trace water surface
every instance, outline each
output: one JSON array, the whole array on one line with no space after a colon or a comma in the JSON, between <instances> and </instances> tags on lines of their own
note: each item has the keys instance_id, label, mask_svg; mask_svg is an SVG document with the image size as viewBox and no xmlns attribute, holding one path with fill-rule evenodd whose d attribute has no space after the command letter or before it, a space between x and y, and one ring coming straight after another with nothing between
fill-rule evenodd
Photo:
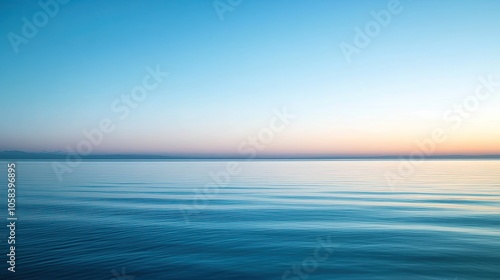
<instances>
[{"instance_id":1,"label":"water surface","mask_svg":"<svg viewBox=\"0 0 500 280\"><path fill-rule=\"evenodd\" d=\"M85 161L58 181L50 162L36 161L17 161L18 186L17 259L15 278L8 272L5 253L0 279L308 279L411 279L500 279L500 161L428 161L417 167L414 174L390 187L384 175L387 171L397 171L399 161L265 161L239 162L240 174L219 177L225 184L215 188L212 175L226 170L226 161ZM7 163L1 161L0 178L6 183ZM6 186L0 196L6 214ZM7 238L3 238L2 252L6 253ZM7 230L3 227L2 236L7 237Z\"/></svg>"}]
</instances>

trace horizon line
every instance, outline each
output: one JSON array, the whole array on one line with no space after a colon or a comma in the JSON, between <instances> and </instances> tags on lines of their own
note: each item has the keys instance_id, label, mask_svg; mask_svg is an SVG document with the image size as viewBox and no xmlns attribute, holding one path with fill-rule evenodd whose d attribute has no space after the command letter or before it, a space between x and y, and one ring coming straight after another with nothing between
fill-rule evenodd
<instances>
[{"instance_id":1,"label":"horizon line","mask_svg":"<svg viewBox=\"0 0 500 280\"><path fill-rule=\"evenodd\" d=\"M309 159L313 160L326 159L395 159L414 160L437 159L500 159L500 154L434 154L428 155L422 154L418 155L400 154L361 154L357 155L349 154L326 154L322 155L304 154L281 154L257 155L253 157L237 154L190 154L186 153L168 154L127 153L109 153L82 155L76 154L71 154L60 152L27 152L14 150L8 151L0 151L0 159L7 160L22 159L36 159L57 160L78 157L82 159L120 159L124 160L153 159L187 159L191 160L202 159L212 159L216 160L227 159L241 160L262 159Z\"/></svg>"}]
</instances>

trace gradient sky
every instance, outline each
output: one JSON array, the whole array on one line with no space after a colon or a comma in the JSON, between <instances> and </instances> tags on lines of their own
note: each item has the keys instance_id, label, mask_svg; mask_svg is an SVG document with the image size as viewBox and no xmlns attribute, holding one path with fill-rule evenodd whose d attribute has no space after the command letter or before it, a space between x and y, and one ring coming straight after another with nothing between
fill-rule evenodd
<instances>
[{"instance_id":1,"label":"gradient sky","mask_svg":"<svg viewBox=\"0 0 500 280\"><path fill-rule=\"evenodd\" d=\"M0 42L0 150L48 151L65 150L65 146L74 146L83 139L82 130L96 128L101 118L111 118L116 125L115 132L106 135L103 143L93 148L95 153L237 153L240 143L268 126L274 111L286 107L295 117L283 132L279 133L261 154L389 154L408 153L415 149L415 141L429 136L435 127L445 128L448 140L438 146L437 153L500 153L500 88L486 100L456 129L442 119L442 114L475 92L479 77L491 75L500 81L500 1L400 1L403 10L364 48L348 64L339 46L343 42L353 44L356 26L362 28L373 19L369 11L386 9L388 1L244 0L220 20L211 0L147 1L72 1L60 7L59 12L15 53L8 38L9 31L20 35L24 17L31 19L41 9L37 1L3 1L0 5L0 29L3 36ZM141 83L147 68L157 66L170 75L123 121L110 108L111 102Z\"/></svg>"}]
</instances>

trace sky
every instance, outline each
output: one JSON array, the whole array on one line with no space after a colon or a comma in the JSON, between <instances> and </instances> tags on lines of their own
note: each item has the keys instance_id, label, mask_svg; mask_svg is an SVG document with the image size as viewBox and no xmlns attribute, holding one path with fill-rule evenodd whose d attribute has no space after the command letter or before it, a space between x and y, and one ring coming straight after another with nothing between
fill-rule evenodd
<instances>
[{"instance_id":1,"label":"sky","mask_svg":"<svg viewBox=\"0 0 500 280\"><path fill-rule=\"evenodd\" d=\"M436 1L415 0L395 1L273 0L68 1L43 0L39 1L1 1L0 6L0 116L0 150L45 151L84 151L93 153L210 154L384 155L406 154L429 147L436 154L500 154L500 36L500 2L492 0Z\"/></svg>"}]
</instances>

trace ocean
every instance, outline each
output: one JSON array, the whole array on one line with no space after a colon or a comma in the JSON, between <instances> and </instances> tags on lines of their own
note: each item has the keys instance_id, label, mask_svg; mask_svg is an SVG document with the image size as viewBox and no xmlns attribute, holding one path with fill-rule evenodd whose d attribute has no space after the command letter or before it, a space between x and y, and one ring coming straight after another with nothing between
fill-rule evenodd
<instances>
[{"instance_id":1,"label":"ocean","mask_svg":"<svg viewBox=\"0 0 500 280\"><path fill-rule=\"evenodd\" d=\"M15 273L8 271L9 236L7 204L7 162L1 161L0 178L3 185L0 195L4 224L0 241L2 257L1 279L111 279L115 280L232 279L322 280L367 279L410 280L414 279L451 280L500 279L500 161L492 160L472 161L433 160L423 162L403 176L397 172L402 163L395 160L366 161L302 160L263 160L232 162L221 160L174 160L170 161L84 161L58 179L50 161L16 161L16 182ZM388 183L387 172L398 175L398 180Z\"/></svg>"}]
</instances>

